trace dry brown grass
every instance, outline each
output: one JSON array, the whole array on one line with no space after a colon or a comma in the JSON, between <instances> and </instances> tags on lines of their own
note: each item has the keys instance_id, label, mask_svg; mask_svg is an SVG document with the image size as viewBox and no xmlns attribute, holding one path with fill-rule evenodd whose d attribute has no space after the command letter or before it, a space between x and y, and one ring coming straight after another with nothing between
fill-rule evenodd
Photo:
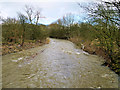
<instances>
[{"instance_id":1,"label":"dry brown grass","mask_svg":"<svg viewBox=\"0 0 120 90\"><path fill-rule=\"evenodd\" d=\"M46 41L48 44L48 41L44 40L39 42L38 41L36 42L24 42L24 45L22 46L19 45L21 44L17 44L13 43L15 44L11 43L7 43L3 45L2 46L2 55L11 54L9 53L14 53L24 50L36 47L41 46L45 44L46 44Z\"/></svg>"},{"instance_id":2,"label":"dry brown grass","mask_svg":"<svg viewBox=\"0 0 120 90\"><path fill-rule=\"evenodd\" d=\"M81 44L85 45L84 46L84 49L83 50L91 54L95 54L103 57L107 59L107 56L105 52L98 46L95 46L99 44L98 40L96 39L92 41L89 40L83 41L83 39L78 37L73 37L75 38L70 38L69 40L76 44L78 47L82 49L82 45Z\"/></svg>"},{"instance_id":3,"label":"dry brown grass","mask_svg":"<svg viewBox=\"0 0 120 90\"><path fill-rule=\"evenodd\" d=\"M49 44L50 43L50 39L48 38L46 38L46 44Z\"/></svg>"}]
</instances>

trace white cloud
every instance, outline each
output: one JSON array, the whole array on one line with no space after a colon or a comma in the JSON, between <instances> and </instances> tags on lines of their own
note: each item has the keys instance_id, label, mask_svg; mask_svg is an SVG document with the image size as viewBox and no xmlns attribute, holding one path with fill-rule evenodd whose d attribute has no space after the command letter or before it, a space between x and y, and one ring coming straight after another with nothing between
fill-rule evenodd
<instances>
[{"instance_id":1,"label":"white cloud","mask_svg":"<svg viewBox=\"0 0 120 90\"><path fill-rule=\"evenodd\" d=\"M0 15L2 18L7 18L9 16L6 12L2 11L1 10Z\"/></svg>"},{"instance_id":2,"label":"white cloud","mask_svg":"<svg viewBox=\"0 0 120 90\"><path fill-rule=\"evenodd\" d=\"M0 2L90 2L97 1L99 0L0 0Z\"/></svg>"},{"instance_id":3,"label":"white cloud","mask_svg":"<svg viewBox=\"0 0 120 90\"><path fill-rule=\"evenodd\" d=\"M6 18L7 17L17 17L17 12L23 12L23 11L25 4L30 5L32 5L36 7L42 8L42 16L43 16L47 17L42 19L41 20L40 22L44 24L49 24L55 21L60 18L62 18L65 14L70 13L78 15L81 14L80 16L83 17L82 13L83 13L82 9L80 9L76 2L85 2L96 1L94 0L19 0L21 1L15 0L0 0L0 7L1 15Z\"/></svg>"}]
</instances>

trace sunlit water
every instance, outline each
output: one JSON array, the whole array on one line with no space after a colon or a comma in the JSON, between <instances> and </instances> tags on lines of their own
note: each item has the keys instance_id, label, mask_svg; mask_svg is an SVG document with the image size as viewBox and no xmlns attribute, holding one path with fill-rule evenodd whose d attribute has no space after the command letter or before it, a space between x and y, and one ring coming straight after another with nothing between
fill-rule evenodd
<instances>
[{"instance_id":1,"label":"sunlit water","mask_svg":"<svg viewBox=\"0 0 120 90\"><path fill-rule=\"evenodd\" d=\"M2 63L3 63L2 80L3 85L2 83L3 88L51 88L118 88L118 78L117 74L116 74L107 67L101 66L104 60L101 58L95 55L91 55L79 49L76 49L74 44L68 41L64 40L50 39L50 43L46 45L39 47L31 49L30 49L16 53L3 56Z\"/></svg>"}]
</instances>

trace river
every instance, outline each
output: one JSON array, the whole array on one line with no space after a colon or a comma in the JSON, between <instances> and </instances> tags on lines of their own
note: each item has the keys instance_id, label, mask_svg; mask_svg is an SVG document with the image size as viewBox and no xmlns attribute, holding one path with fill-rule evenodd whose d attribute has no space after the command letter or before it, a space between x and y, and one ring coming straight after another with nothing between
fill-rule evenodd
<instances>
[{"instance_id":1,"label":"river","mask_svg":"<svg viewBox=\"0 0 120 90\"><path fill-rule=\"evenodd\" d=\"M5 88L118 88L118 75L116 74L107 67L100 65L105 61L102 58L95 55L91 55L87 53L80 49L77 49L75 45L71 42L66 40L52 39L50 37L50 43L42 46L26 50L19 52L6 55L2 57L2 87Z\"/></svg>"}]
</instances>

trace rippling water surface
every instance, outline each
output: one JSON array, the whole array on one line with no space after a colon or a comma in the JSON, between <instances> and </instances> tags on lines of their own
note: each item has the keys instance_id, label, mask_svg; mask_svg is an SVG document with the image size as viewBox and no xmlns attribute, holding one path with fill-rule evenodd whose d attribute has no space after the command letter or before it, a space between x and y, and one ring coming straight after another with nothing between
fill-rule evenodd
<instances>
[{"instance_id":1,"label":"rippling water surface","mask_svg":"<svg viewBox=\"0 0 120 90\"><path fill-rule=\"evenodd\" d=\"M112 71L107 67L101 66L104 60L101 58L95 55L91 55L79 49L76 49L74 44L68 41L64 40L50 39L50 43L46 45L39 47L27 50L12 54L6 55L2 57L2 65L3 63L2 70L2 78L3 88L63 88L111 88L118 88L118 76Z\"/></svg>"}]
</instances>

